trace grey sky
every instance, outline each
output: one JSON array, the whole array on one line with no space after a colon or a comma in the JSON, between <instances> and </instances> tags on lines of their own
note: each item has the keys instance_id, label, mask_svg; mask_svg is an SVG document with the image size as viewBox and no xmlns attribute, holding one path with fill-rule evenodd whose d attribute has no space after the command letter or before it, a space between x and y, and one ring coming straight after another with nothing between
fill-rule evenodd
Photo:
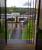
<instances>
[{"instance_id":1,"label":"grey sky","mask_svg":"<svg viewBox=\"0 0 42 50\"><path fill-rule=\"evenodd\" d=\"M0 7L5 7L5 0L0 0Z\"/></svg>"},{"instance_id":2,"label":"grey sky","mask_svg":"<svg viewBox=\"0 0 42 50\"><path fill-rule=\"evenodd\" d=\"M35 7L35 0L23 0L25 1L21 0L7 0L6 2L6 6L9 7L14 7L12 6L21 7L26 7L24 8L30 7L28 4L24 6L25 3L27 2L31 3L31 8ZM34 1L34 5L33 3Z\"/></svg>"}]
</instances>

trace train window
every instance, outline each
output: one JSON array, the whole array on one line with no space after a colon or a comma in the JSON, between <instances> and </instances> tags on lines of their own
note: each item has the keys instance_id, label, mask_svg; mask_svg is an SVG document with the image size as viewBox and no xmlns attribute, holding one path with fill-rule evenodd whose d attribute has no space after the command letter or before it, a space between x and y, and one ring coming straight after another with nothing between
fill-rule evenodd
<instances>
[{"instance_id":1,"label":"train window","mask_svg":"<svg viewBox=\"0 0 42 50\"><path fill-rule=\"evenodd\" d=\"M27 20L27 18L25 17L20 17L19 20L19 22L26 22Z\"/></svg>"},{"instance_id":2,"label":"train window","mask_svg":"<svg viewBox=\"0 0 42 50\"><path fill-rule=\"evenodd\" d=\"M23 18L19 18L19 21L23 21L25 19Z\"/></svg>"},{"instance_id":3,"label":"train window","mask_svg":"<svg viewBox=\"0 0 42 50\"><path fill-rule=\"evenodd\" d=\"M15 18L8 18L8 21L15 21Z\"/></svg>"},{"instance_id":4,"label":"train window","mask_svg":"<svg viewBox=\"0 0 42 50\"><path fill-rule=\"evenodd\" d=\"M16 22L16 18L7 18L8 23L9 21L12 22L10 21ZM8 16L8 15L7 14L7 16Z\"/></svg>"}]
</instances>

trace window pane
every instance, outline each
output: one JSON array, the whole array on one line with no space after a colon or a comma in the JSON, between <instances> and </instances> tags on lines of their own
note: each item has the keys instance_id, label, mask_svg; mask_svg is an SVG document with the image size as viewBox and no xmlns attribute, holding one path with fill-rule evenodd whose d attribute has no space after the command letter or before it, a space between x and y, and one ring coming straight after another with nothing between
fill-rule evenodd
<instances>
[{"instance_id":1,"label":"window pane","mask_svg":"<svg viewBox=\"0 0 42 50\"><path fill-rule=\"evenodd\" d=\"M32 1L30 0L23 0L25 1L21 0L10 0L12 1L8 0L6 1L7 11L7 36L8 40L17 40L15 39L19 40L23 41L21 40L26 41L27 44L29 40L29 43L33 43L36 35L35 36L36 32L35 33L36 27L35 29L37 23L37 21L35 25L36 17L36 12L35 8L36 10L35 5L36 5L35 2L37 1L33 0Z\"/></svg>"}]
</instances>

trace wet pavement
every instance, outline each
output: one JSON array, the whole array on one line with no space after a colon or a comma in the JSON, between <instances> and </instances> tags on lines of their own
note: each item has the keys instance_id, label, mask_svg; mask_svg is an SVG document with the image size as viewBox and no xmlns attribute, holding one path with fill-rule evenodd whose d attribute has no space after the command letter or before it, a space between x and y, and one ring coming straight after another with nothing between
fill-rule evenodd
<instances>
[{"instance_id":1,"label":"wet pavement","mask_svg":"<svg viewBox=\"0 0 42 50\"><path fill-rule=\"evenodd\" d=\"M22 28L18 27L15 29L16 30L12 32L11 39L19 39L21 35L21 29Z\"/></svg>"}]
</instances>

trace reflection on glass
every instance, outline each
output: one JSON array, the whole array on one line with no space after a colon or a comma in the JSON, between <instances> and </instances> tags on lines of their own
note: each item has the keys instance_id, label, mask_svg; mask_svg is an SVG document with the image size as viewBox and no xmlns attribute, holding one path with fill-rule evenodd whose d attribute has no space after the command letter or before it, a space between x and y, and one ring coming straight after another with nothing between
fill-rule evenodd
<instances>
[{"instance_id":1,"label":"reflection on glass","mask_svg":"<svg viewBox=\"0 0 42 50\"><path fill-rule=\"evenodd\" d=\"M6 1L7 9L7 38L10 40L11 39L15 40L13 39L26 40L31 40L35 37L33 37L35 33L34 32L34 18L33 20L35 13L35 0L30 1L32 0L27 1L29 0L23 0L25 1L21 0L10 0L12 1L8 0Z\"/></svg>"}]
</instances>

